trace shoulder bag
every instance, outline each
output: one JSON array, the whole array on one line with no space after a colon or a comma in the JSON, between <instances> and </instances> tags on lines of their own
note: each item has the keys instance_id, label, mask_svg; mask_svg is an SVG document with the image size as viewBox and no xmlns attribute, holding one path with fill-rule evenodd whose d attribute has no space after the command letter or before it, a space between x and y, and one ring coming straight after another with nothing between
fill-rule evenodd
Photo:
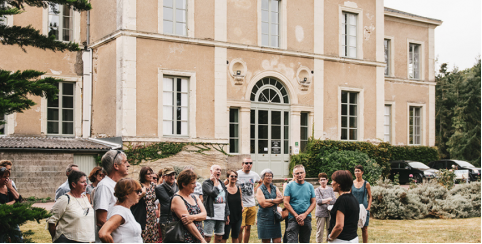
<instances>
[{"instance_id":1,"label":"shoulder bag","mask_svg":"<svg viewBox=\"0 0 482 244\"><path fill-rule=\"evenodd\" d=\"M183 243L185 240L184 235L186 230L181 220L172 220L165 223L161 224L162 242L165 243ZM171 204L173 199L177 194L173 196L170 198L169 210L172 216Z\"/></svg>"}]
</instances>

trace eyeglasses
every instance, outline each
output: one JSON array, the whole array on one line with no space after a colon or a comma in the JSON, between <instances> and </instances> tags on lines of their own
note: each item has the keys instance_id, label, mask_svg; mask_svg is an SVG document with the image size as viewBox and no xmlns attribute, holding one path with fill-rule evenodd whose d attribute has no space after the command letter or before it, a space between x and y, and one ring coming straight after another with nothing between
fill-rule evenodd
<instances>
[{"instance_id":1,"label":"eyeglasses","mask_svg":"<svg viewBox=\"0 0 482 244\"><path fill-rule=\"evenodd\" d=\"M173 173L165 175L167 177L175 177L176 175L176 173Z\"/></svg>"},{"instance_id":2,"label":"eyeglasses","mask_svg":"<svg viewBox=\"0 0 482 244\"><path fill-rule=\"evenodd\" d=\"M318 181L328 181L325 179L321 179Z\"/></svg>"},{"instance_id":3,"label":"eyeglasses","mask_svg":"<svg viewBox=\"0 0 482 244\"><path fill-rule=\"evenodd\" d=\"M230 178L238 178L238 176L234 175L230 175Z\"/></svg>"},{"instance_id":4,"label":"eyeglasses","mask_svg":"<svg viewBox=\"0 0 482 244\"><path fill-rule=\"evenodd\" d=\"M142 195L142 190L136 190L135 192L140 195L141 193Z\"/></svg>"},{"instance_id":5,"label":"eyeglasses","mask_svg":"<svg viewBox=\"0 0 482 244\"><path fill-rule=\"evenodd\" d=\"M244 162L244 164L248 165L252 165L254 163L252 162Z\"/></svg>"},{"instance_id":6,"label":"eyeglasses","mask_svg":"<svg viewBox=\"0 0 482 244\"><path fill-rule=\"evenodd\" d=\"M265 175L264 178L273 178L273 176L271 175Z\"/></svg>"},{"instance_id":7,"label":"eyeglasses","mask_svg":"<svg viewBox=\"0 0 482 244\"><path fill-rule=\"evenodd\" d=\"M300 175L306 172L298 172L294 174L296 175Z\"/></svg>"},{"instance_id":8,"label":"eyeglasses","mask_svg":"<svg viewBox=\"0 0 482 244\"><path fill-rule=\"evenodd\" d=\"M153 180L157 180L158 178L157 177L153 177Z\"/></svg>"}]
</instances>

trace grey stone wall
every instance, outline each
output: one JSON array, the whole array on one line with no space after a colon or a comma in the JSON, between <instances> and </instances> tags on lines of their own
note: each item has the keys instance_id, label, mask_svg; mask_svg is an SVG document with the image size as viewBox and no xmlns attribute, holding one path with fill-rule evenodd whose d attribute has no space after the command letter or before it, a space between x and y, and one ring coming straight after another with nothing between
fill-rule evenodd
<instances>
[{"instance_id":1,"label":"grey stone wall","mask_svg":"<svg viewBox=\"0 0 482 244\"><path fill-rule=\"evenodd\" d=\"M68 165L74 161L73 154L69 153L34 152L0 152L0 160L9 160L13 163L11 179L15 182L19 193L25 198L32 196L40 198L45 198L50 197L54 199L56 190L62 183L66 181L65 170Z\"/></svg>"}]
</instances>

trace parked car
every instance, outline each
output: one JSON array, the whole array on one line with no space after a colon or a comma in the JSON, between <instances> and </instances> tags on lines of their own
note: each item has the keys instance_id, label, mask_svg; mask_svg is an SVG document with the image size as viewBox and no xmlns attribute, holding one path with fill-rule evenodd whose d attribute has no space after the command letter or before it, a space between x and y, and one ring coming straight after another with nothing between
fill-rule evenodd
<instances>
[{"instance_id":1,"label":"parked car","mask_svg":"<svg viewBox=\"0 0 482 244\"><path fill-rule=\"evenodd\" d=\"M392 180L394 179L394 175L399 174L399 180L400 184L405 184L410 182L410 175L412 175L414 180L420 184L424 179L428 179L435 178L437 170L429 167L423 163L415 161L405 160L396 160L391 162L390 179Z\"/></svg>"},{"instance_id":2,"label":"parked car","mask_svg":"<svg viewBox=\"0 0 482 244\"><path fill-rule=\"evenodd\" d=\"M477 168L473 165L465 161L449 159L444 159L436 161L435 161L428 163L429 167L436 169L449 169L468 170L469 172L469 180L471 181L475 181L480 177L481 169L482 168Z\"/></svg>"}]
</instances>

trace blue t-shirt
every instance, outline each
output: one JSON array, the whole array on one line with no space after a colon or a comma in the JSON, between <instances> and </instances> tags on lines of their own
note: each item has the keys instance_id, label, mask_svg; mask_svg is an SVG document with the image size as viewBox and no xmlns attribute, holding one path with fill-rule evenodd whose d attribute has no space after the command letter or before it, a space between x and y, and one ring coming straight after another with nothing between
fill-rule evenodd
<instances>
[{"instance_id":1,"label":"blue t-shirt","mask_svg":"<svg viewBox=\"0 0 482 244\"><path fill-rule=\"evenodd\" d=\"M310 183L305 181L303 184L299 184L294 181L289 183L286 188L284 192L284 196L290 196L290 204L294 211L298 214L302 214L307 211L311 204L311 199L316 197L313 185ZM294 217L290 212L288 218ZM307 217L311 217L311 212Z\"/></svg>"}]
</instances>

